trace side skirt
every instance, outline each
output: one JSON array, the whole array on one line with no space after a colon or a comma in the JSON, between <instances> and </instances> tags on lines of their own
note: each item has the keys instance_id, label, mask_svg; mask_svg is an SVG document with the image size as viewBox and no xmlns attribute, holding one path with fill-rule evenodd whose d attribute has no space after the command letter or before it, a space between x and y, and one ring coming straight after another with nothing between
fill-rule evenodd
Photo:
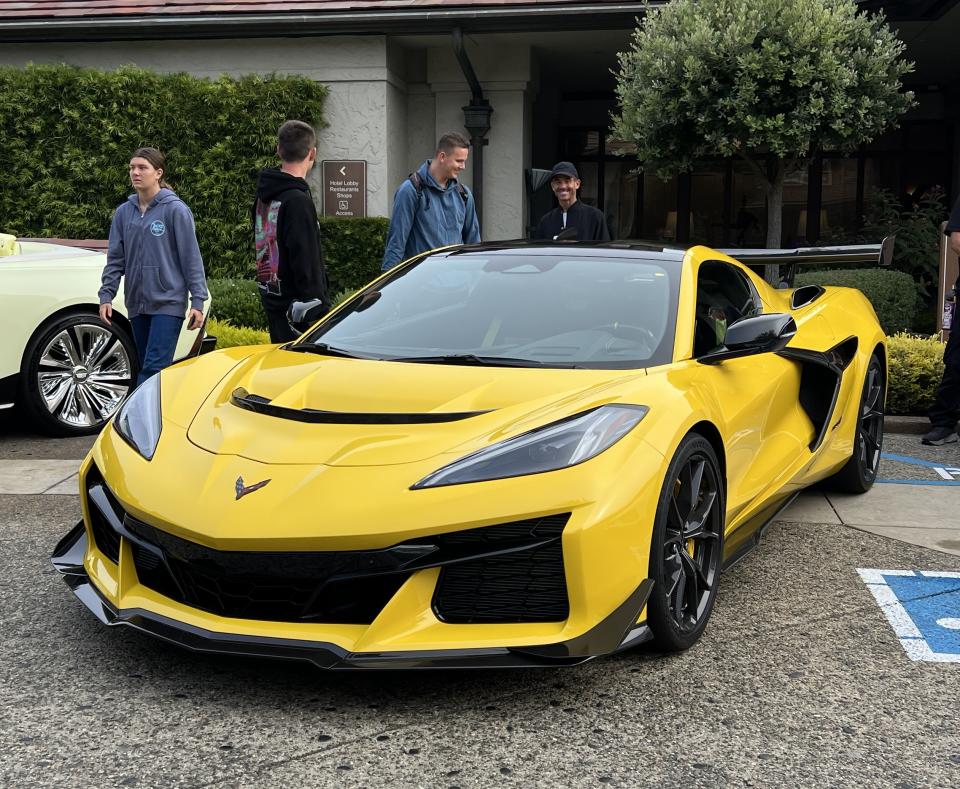
<instances>
[{"instance_id":1,"label":"side skirt","mask_svg":"<svg viewBox=\"0 0 960 789\"><path fill-rule=\"evenodd\" d=\"M783 511L790 505L801 491L797 491L774 503L763 510L736 530L728 539L721 571L725 572L756 548L766 527Z\"/></svg>"}]
</instances>

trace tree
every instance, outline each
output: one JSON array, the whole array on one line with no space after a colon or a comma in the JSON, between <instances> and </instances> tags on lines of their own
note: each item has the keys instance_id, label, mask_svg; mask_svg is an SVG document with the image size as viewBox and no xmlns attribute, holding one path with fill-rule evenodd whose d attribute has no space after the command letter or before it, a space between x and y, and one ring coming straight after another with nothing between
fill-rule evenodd
<instances>
[{"instance_id":1,"label":"tree","mask_svg":"<svg viewBox=\"0 0 960 789\"><path fill-rule=\"evenodd\" d=\"M613 118L617 135L636 144L644 169L663 177L690 170L695 162L709 156L742 157L766 184L768 213L767 248L780 246L784 181L788 174L804 167L822 150L849 152L877 137L913 105L913 93L902 91L901 78L914 67L901 58L904 47L879 15L858 14L855 0L675 0L659 8L649 7L634 33L631 49L620 54L616 87L621 111Z\"/></svg>"}]
</instances>

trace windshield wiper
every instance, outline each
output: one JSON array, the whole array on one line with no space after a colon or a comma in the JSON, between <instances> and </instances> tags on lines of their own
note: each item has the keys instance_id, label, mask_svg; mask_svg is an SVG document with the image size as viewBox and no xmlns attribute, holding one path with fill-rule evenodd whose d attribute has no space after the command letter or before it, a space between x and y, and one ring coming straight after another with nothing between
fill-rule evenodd
<instances>
[{"instance_id":1,"label":"windshield wiper","mask_svg":"<svg viewBox=\"0 0 960 789\"><path fill-rule=\"evenodd\" d=\"M575 367L571 364L547 364L537 360L497 356L482 356L470 353L427 356L405 357L391 357L388 361L394 361L416 363L443 364L471 366L531 367Z\"/></svg>"},{"instance_id":2,"label":"windshield wiper","mask_svg":"<svg viewBox=\"0 0 960 789\"><path fill-rule=\"evenodd\" d=\"M360 359L369 359L370 357L361 356L349 351L329 345L325 343L295 343L281 347L285 350L306 353L312 353L320 355Z\"/></svg>"}]
</instances>

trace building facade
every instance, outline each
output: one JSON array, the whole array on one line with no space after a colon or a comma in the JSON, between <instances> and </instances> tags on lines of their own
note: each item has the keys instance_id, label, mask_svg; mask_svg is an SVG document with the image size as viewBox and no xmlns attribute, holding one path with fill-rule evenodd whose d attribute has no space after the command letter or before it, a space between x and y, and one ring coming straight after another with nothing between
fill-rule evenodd
<instances>
[{"instance_id":1,"label":"building facade","mask_svg":"<svg viewBox=\"0 0 960 789\"><path fill-rule=\"evenodd\" d=\"M765 190L755 175L735 160L710 161L666 182L644 173L628 147L609 134L617 53L627 49L641 2L557 0L423 0L415 4L345 0L309 1L147 0L136 5L91 4L75 0L50 3L0 0L0 65L61 62L107 69L130 63L162 72L185 71L200 76L275 72L303 75L329 86L326 121L318 146L319 159L366 161L368 214L388 216L395 188L432 152L437 136L448 130L467 131L464 107L489 107L489 130L474 150L464 179L480 198L483 238L492 240L523 237L532 222L553 205L549 189L530 194L524 173L530 168L548 168L559 158L575 162L582 176L581 199L604 210L614 237L696 241L717 245L762 246L766 235ZM950 56L960 31L960 3L955 0L865 1L865 10L885 10L917 66L908 83L919 103L895 130L849 157L826 152L804 172L792 178L785 189L784 245L837 238L856 230L873 189L886 188L906 204L939 185L952 200L960 183L960 149L956 109L960 104L960 59Z\"/></svg>"}]
</instances>

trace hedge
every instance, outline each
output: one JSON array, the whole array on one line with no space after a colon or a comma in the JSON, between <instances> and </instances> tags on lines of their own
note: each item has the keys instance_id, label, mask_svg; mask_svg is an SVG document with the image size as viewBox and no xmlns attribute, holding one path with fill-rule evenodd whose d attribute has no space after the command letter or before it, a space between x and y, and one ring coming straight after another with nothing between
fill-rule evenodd
<instances>
[{"instance_id":1,"label":"hedge","mask_svg":"<svg viewBox=\"0 0 960 789\"><path fill-rule=\"evenodd\" d=\"M936 336L922 337L901 333L888 338L888 356L889 376L886 409L887 413L899 415L924 415L931 406L943 373L943 354L944 346Z\"/></svg>"},{"instance_id":2,"label":"hedge","mask_svg":"<svg viewBox=\"0 0 960 789\"><path fill-rule=\"evenodd\" d=\"M325 260L332 295L344 290L354 291L380 275L389 221L382 217L356 218L344 218L322 217L320 221Z\"/></svg>"},{"instance_id":3,"label":"hedge","mask_svg":"<svg viewBox=\"0 0 960 789\"><path fill-rule=\"evenodd\" d=\"M212 318L207 321L205 330L211 335L217 337L216 349L223 349L236 346L270 344L269 332L243 326L237 326L228 321L223 321Z\"/></svg>"},{"instance_id":4,"label":"hedge","mask_svg":"<svg viewBox=\"0 0 960 789\"><path fill-rule=\"evenodd\" d=\"M855 288L861 290L873 306L883 329L889 335L910 329L917 309L918 295L916 285L910 276L902 272L883 269L851 269L843 270L804 272L797 274L795 281L795 287L812 284L828 286L839 286Z\"/></svg>"},{"instance_id":5,"label":"hedge","mask_svg":"<svg viewBox=\"0 0 960 789\"><path fill-rule=\"evenodd\" d=\"M236 326L247 327L262 330L267 330L266 317L261 304L256 283L252 280L228 279L208 279L208 287L212 299L211 316L217 320L229 322Z\"/></svg>"},{"instance_id":6,"label":"hedge","mask_svg":"<svg viewBox=\"0 0 960 789\"><path fill-rule=\"evenodd\" d=\"M209 276L246 276L253 270L252 237L249 214L258 169L276 164L276 130L286 118L300 118L322 129L326 87L304 77L272 75L210 80L183 74L161 74L127 65L110 72L65 65L32 65L24 68L0 67L0 230L18 235L76 238L106 238L113 210L131 193L126 165L134 148L152 144L167 154L169 182L195 213L199 242Z\"/></svg>"}]
</instances>

